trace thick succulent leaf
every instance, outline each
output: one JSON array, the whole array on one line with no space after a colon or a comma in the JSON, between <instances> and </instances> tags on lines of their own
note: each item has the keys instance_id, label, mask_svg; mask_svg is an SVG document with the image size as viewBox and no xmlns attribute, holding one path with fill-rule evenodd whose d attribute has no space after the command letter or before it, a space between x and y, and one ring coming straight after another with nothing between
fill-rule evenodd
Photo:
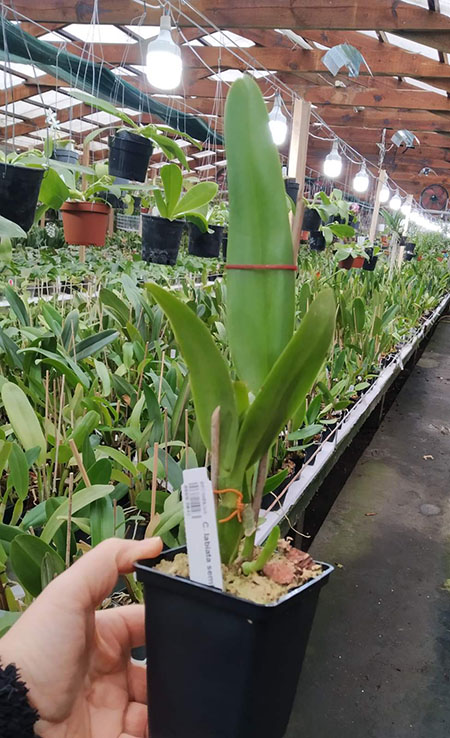
<instances>
[{"instance_id":1,"label":"thick succulent leaf","mask_svg":"<svg viewBox=\"0 0 450 738\"><path fill-rule=\"evenodd\" d=\"M230 378L227 364L218 349L207 327L190 308L171 294L155 284L150 284L148 290L169 318L174 334L189 370L190 385L200 431L203 441L207 448L211 448L211 418L215 409L220 405L220 467L225 471L231 470L235 459L238 427L238 416L234 389Z\"/></svg>"},{"instance_id":2,"label":"thick succulent leaf","mask_svg":"<svg viewBox=\"0 0 450 738\"><path fill-rule=\"evenodd\" d=\"M246 414L240 430L236 463L237 468L245 470L260 459L267 452L277 435L296 411L315 380L329 349L333 337L335 322L335 304L333 291L328 288L321 292L312 304L293 337L276 363Z\"/></svg>"},{"instance_id":3,"label":"thick succulent leaf","mask_svg":"<svg viewBox=\"0 0 450 738\"><path fill-rule=\"evenodd\" d=\"M227 260L229 264L270 264L293 265L293 248L279 155L271 137L266 107L258 85L249 77L244 77L233 83L227 98L225 110L225 132L228 169L229 207L229 220ZM294 325L295 272L291 270L230 270L227 275L228 334L231 352L240 379L246 382L253 393L257 392L276 361L292 336Z\"/></svg>"}]
</instances>

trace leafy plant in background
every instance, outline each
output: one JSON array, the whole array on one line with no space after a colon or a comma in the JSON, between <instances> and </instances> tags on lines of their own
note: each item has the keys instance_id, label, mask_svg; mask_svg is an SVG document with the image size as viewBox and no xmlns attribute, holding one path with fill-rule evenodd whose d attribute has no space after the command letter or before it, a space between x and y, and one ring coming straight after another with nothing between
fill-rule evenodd
<instances>
[{"instance_id":1,"label":"leafy plant in background","mask_svg":"<svg viewBox=\"0 0 450 738\"><path fill-rule=\"evenodd\" d=\"M188 221L194 223L204 233L208 228L208 222L200 209L211 201L217 193L218 185L212 182L200 182L191 187L186 193L182 195L183 179L180 168L175 164L167 164L161 168L161 177L164 190L164 196L160 190L154 190L155 202L160 216L169 220L184 218Z\"/></svg>"},{"instance_id":2,"label":"leafy plant in background","mask_svg":"<svg viewBox=\"0 0 450 738\"><path fill-rule=\"evenodd\" d=\"M123 126L112 126L121 130L127 130L131 133L142 136L151 140L160 148L169 160L177 159L185 169L189 169L189 164L182 148L171 138L167 134L180 137L188 141L199 149L201 149L201 145L187 134L165 125L153 124L142 126L137 123L122 110L116 107L111 103L84 92L72 90L71 95L76 98L89 105L107 113L123 121L127 125ZM98 136L105 132L110 130L111 125L103 128L96 130L86 136L83 143L87 145Z\"/></svg>"}]
</instances>

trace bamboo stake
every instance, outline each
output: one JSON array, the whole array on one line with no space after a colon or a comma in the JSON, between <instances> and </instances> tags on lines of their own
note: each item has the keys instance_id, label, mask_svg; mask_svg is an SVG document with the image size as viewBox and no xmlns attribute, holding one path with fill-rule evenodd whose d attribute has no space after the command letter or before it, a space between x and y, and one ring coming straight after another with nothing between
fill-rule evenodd
<instances>
[{"instance_id":1,"label":"bamboo stake","mask_svg":"<svg viewBox=\"0 0 450 738\"><path fill-rule=\"evenodd\" d=\"M142 367L139 376L138 386L137 393L137 399L141 398L140 397L141 390L143 378L143 375L145 367L145 362L147 357L148 349L148 342L146 342L145 346L144 355L142 363Z\"/></svg>"},{"instance_id":2,"label":"bamboo stake","mask_svg":"<svg viewBox=\"0 0 450 738\"><path fill-rule=\"evenodd\" d=\"M91 485L88 475L84 466L82 458L79 452L75 442L73 439L70 439L69 442L73 455L76 461L80 471L83 480L87 487L90 487Z\"/></svg>"},{"instance_id":3,"label":"bamboo stake","mask_svg":"<svg viewBox=\"0 0 450 738\"><path fill-rule=\"evenodd\" d=\"M161 368L159 380L158 395L158 404L162 403L161 402L162 390L162 384L164 367L165 355L165 351L164 349L162 353L161 364Z\"/></svg>"},{"instance_id":4,"label":"bamboo stake","mask_svg":"<svg viewBox=\"0 0 450 738\"><path fill-rule=\"evenodd\" d=\"M159 453L159 443L155 441L153 449L154 456L153 457L153 472L152 479L151 502L151 514L150 523L152 522L155 516L156 510L156 502L157 480L158 467Z\"/></svg>"},{"instance_id":5,"label":"bamboo stake","mask_svg":"<svg viewBox=\"0 0 450 738\"><path fill-rule=\"evenodd\" d=\"M53 482L53 494L56 495L57 487L57 471L58 465L59 449L61 437L61 429L62 419L64 400L64 395L65 375L63 375L61 382L61 387L59 407L59 411L55 441L55 460Z\"/></svg>"},{"instance_id":6,"label":"bamboo stake","mask_svg":"<svg viewBox=\"0 0 450 738\"><path fill-rule=\"evenodd\" d=\"M73 472L70 472L68 483L68 506L67 527L66 542L65 565L67 569L70 565L71 536L72 505L72 499L74 483L74 477Z\"/></svg>"},{"instance_id":7,"label":"bamboo stake","mask_svg":"<svg viewBox=\"0 0 450 738\"><path fill-rule=\"evenodd\" d=\"M220 406L217 406L211 416L211 481L213 490L217 490L218 488L220 453Z\"/></svg>"},{"instance_id":8,"label":"bamboo stake","mask_svg":"<svg viewBox=\"0 0 450 738\"><path fill-rule=\"evenodd\" d=\"M168 491L168 443L169 439L168 426L168 412L165 408L164 415L164 432L165 454L165 487Z\"/></svg>"},{"instance_id":9,"label":"bamboo stake","mask_svg":"<svg viewBox=\"0 0 450 738\"><path fill-rule=\"evenodd\" d=\"M369 237L370 245L373 245L376 237L377 227L379 215L380 207L380 198L381 192L385 184L386 184L387 176L386 170L381 169L379 173L375 197L374 206L370 228L369 233Z\"/></svg>"},{"instance_id":10,"label":"bamboo stake","mask_svg":"<svg viewBox=\"0 0 450 738\"><path fill-rule=\"evenodd\" d=\"M189 469L189 422L188 411L186 408L185 413L185 469Z\"/></svg>"}]
</instances>

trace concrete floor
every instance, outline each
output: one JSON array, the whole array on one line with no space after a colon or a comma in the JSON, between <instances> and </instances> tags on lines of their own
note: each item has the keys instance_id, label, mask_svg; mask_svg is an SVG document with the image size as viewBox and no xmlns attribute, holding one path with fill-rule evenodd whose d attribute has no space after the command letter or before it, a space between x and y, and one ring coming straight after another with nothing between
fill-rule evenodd
<instances>
[{"instance_id":1,"label":"concrete floor","mask_svg":"<svg viewBox=\"0 0 450 738\"><path fill-rule=\"evenodd\" d=\"M323 589L286 738L448 738L450 732L450 328L449 316L439 324L432 339L371 442L346 483L310 549L314 557L338 565L327 586Z\"/></svg>"}]
</instances>

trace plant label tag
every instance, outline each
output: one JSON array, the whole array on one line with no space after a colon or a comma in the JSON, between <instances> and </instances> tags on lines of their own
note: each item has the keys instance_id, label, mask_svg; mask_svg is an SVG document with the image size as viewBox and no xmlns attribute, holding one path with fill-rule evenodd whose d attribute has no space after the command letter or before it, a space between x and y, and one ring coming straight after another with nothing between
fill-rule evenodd
<instances>
[{"instance_id":1,"label":"plant label tag","mask_svg":"<svg viewBox=\"0 0 450 738\"><path fill-rule=\"evenodd\" d=\"M199 583L223 590L223 583L216 515L216 508L212 486L205 467L184 470L182 490L190 579Z\"/></svg>"}]
</instances>

